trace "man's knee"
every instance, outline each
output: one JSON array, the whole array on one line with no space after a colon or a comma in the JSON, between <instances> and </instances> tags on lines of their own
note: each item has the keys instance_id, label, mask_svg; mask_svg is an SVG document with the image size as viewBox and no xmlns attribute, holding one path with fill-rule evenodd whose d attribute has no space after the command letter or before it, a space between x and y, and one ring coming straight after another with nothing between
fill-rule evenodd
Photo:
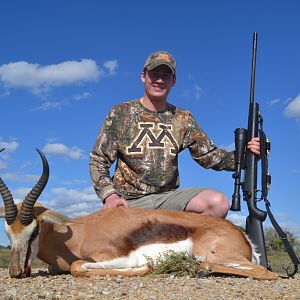
<instances>
[{"instance_id":1,"label":"man's knee","mask_svg":"<svg viewBox=\"0 0 300 300\"><path fill-rule=\"evenodd\" d=\"M213 191L212 196L212 201L211 199L212 205L217 205L215 206L221 207L225 209L229 210L230 206L229 202L226 196L222 193L217 191Z\"/></svg>"},{"instance_id":2,"label":"man's knee","mask_svg":"<svg viewBox=\"0 0 300 300\"><path fill-rule=\"evenodd\" d=\"M215 213L216 211L217 216L222 217L226 217L227 214L230 208L230 206L229 202L227 198L224 194L220 192L216 192L214 200L214 203L212 204L215 208Z\"/></svg>"},{"instance_id":3,"label":"man's knee","mask_svg":"<svg viewBox=\"0 0 300 300\"><path fill-rule=\"evenodd\" d=\"M230 206L229 202L227 198L223 193L213 190L205 190L201 192L190 201L186 208L186 211L191 211L201 213L203 213L215 216L225 218L230 208Z\"/></svg>"}]
</instances>

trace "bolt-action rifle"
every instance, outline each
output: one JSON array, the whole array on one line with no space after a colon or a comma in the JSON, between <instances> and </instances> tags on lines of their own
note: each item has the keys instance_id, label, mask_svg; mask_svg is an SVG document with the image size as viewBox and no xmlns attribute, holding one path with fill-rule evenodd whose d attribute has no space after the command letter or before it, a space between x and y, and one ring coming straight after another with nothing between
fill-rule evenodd
<instances>
[{"instance_id":1,"label":"bolt-action rifle","mask_svg":"<svg viewBox=\"0 0 300 300\"><path fill-rule=\"evenodd\" d=\"M259 104L255 102L254 97L256 63L257 41L257 33L254 31L253 38L252 61L249 110L248 119L248 128L237 128L235 131L235 165L236 169L233 178L235 179L234 186L234 192L232 196L232 204L230 210L237 211L241 211L240 200L240 188L242 188L243 194L243 198L247 203L249 214L246 220L246 232L250 239L254 244L260 255L260 264L266 267L269 267L267 258L264 235L262 224L268 215L270 220L280 237L294 265L294 271L290 273L286 270L289 277L293 276L297 272L300 262L288 241L286 233L282 230L274 218L270 210L270 203L267 198L271 183L271 176L268 170L268 157L270 150L270 144L263 130L263 119L259 111ZM258 162L259 158L246 147L247 143L253 138L259 136L260 140L261 180L261 190L257 190L257 182ZM266 205L266 211L262 210L257 207L257 201L264 200ZM244 178L242 181L242 172L244 172ZM257 196L260 192L260 197Z\"/></svg>"}]
</instances>

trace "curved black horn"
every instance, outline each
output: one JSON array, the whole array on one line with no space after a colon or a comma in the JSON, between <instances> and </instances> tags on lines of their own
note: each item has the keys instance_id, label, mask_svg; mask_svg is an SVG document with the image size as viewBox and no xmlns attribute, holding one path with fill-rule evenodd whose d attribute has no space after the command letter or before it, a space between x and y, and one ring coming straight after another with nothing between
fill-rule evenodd
<instances>
[{"instance_id":1,"label":"curved black horn","mask_svg":"<svg viewBox=\"0 0 300 300\"><path fill-rule=\"evenodd\" d=\"M15 204L14 203L12 195L10 192L10 191L1 178L0 179L0 193L3 199L4 204L5 208L5 218L8 225L9 223L9 225L13 223L16 217L17 213L17 209ZM0 150L0 152L1 152L6 148L4 148Z\"/></svg>"},{"instance_id":2,"label":"curved black horn","mask_svg":"<svg viewBox=\"0 0 300 300\"><path fill-rule=\"evenodd\" d=\"M20 220L22 225L27 225L31 223L33 219L33 208L35 203L45 187L48 181L49 175L49 167L48 162L46 158L42 152L38 149L36 149L40 156L42 160L43 166L43 172L38 182L28 194L23 201L19 215Z\"/></svg>"}]
</instances>

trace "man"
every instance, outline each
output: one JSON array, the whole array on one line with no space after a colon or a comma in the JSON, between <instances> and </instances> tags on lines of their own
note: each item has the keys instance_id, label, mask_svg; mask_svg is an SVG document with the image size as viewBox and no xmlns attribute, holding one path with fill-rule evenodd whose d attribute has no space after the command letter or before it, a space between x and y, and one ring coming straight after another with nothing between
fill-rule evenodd
<instances>
[{"instance_id":1,"label":"man","mask_svg":"<svg viewBox=\"0 0 300 300\"><path fill-rule=\"evenodd\" d=\"M230 207L229 203L225 195L221 192L205 188L197 188L177 190L179 186L178 167L178 154L183 150L188 148L193 159L206 169L234 171L234 153L216 147L201 128L197 124L190 112L172 105L166 100L171 88L176 84L176 65L174 57L170 53L163 51L158 51L150 55L146 61L141 76L141 80L144 85L144 97L118 105L112 108L98 136L90 158L90 171L95 191L104 202L104 209L118 206L133 207L140 207L148 209L165 209L182 210L208 214L225 218ZM260 147L259 138L254 138L247 146L254 153L259 155ZM117 161L114 177L110 179L109 168L116 159Z\"/></svg>"}]
</instances>

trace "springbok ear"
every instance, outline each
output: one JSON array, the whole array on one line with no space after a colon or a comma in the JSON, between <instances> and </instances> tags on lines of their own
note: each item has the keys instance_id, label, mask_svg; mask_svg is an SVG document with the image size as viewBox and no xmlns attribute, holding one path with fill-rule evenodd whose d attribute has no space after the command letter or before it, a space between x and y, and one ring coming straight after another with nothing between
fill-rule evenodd
<instances>
[{"instance_id":1,"label":"springbok ear","mask_svg":"<svg viewBox=\"0 0 300 300\"><path fill-rule=\"evenodd\" d=\"M5 208L2 206L0 206L0 218L5 218Z\"/></svg>"},{"instance_id":2,"label":"springbok ear","mask_svg":"<svg viewBox=\"0 0 300 300\"><path fill-rule=\"evenodd\" d=\"M38 221L41 221L54 224L63 225L69 225L75 223L80 223L74 219L72 219L68 217L51 210L46 210L37 217Z\"/></svg>"}]
</instances>

